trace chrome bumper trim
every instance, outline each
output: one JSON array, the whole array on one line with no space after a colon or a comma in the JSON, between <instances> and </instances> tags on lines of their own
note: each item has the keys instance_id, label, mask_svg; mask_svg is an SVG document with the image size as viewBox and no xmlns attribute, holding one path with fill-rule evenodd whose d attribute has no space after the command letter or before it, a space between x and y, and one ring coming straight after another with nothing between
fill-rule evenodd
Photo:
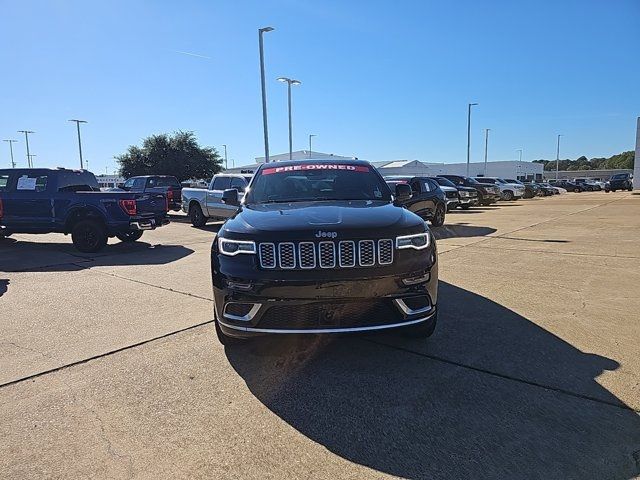
<instances>
[{"instance_id":1,"label":"chrome bumper trim","mask_svg":"<svg viewBox=\"0 0 640 480\"><path fill-rule=\"evenodd\" d=\"M230 302L225 305L224 310L223 316L229 319L239 321L249 321L253 319L259 310L262 305L258 303L254 304L247 314L243 316L240 316L227 313L226 310L229 305L236 302Z\"/></svg>"},{"instance_id":2,"label":"chrome bumper trim","mask_svg":"<svg viewBox=\"0 0 640 480\"><path fill-rule=\"evenodd\" d=\"M405 315L415 315L425 313L431 310L432 306L430 302L428 306L414 310L408 307L405 302L401 299L394 299L394 301L400 310L404 312Z\"/></svg>"},{"instance_id":3,"label":"chrome bumper trim","mask_svg":"<svg viewBox=\"0 0 640 480\"><path fill-rule=\"evenodd\" d=\"M393 324L364 327L338 328L316 329L274 329L246 327L231 325L218 320L221 325L228 328L245 332L256 333L285 334L314 334L337 333L342 333L359 332L380 330L403 327L412 325L426 321L432 318L437 311L433 307L433 312L429 315L419 319L403 322Z\"/></svg>"}]
</instances>

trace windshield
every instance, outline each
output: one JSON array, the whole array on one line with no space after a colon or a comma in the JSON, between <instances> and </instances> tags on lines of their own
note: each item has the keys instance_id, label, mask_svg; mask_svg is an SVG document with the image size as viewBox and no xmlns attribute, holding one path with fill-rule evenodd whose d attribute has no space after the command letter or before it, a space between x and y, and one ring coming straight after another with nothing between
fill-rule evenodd
<instances>
[{"instance_id":1,"label":"windshield","mask_svg":"<svg viewBox=\"0 0 640 480\"><path fill-rule=\"evenodd\" d=\"M495 180L499 183L504 184L508 183L507 181L501 178L496 178Z\"/></svg>"},{"instance_id":2,"label":"windshield","mask_svg":"<svg viewBox=\"0 0 640 480\"><path fill-rule=\"evenodd\" d=\"M389 188L378 174L368 165L331 164L325 163L312 164L308 163L302 163L298 165L277 166L262 168L256 175L246 200L248 204L257 203L294 202L332 200L374 200L391 201L391 193Z\"/></svg>"},{"instance_id":3,"label":"windshield","mask_svg":"<svg viewBox=\"0 0 640 480\"><path fill-rule=\"evenodd\" d=\"M492 184L492 185L496 183L497 182L493 179L482 177L480 177L475 179L477 182L485 184Z\"/></svg>"},{"instance_id":4,"label":"windshield","mask_svg":"<svg viewBox=\"0 0 640 480\"><path fill-rule=\"evenodd\" d=\"M446 186L450 187L457 188L455 184L449 180L445 178L441 177L433 177L432 179L436 181L440 186Z\"/></svg>"},{"instance_id":5,"label":"windshield","mask_svg":"<svg viewBox=\"0 0 640 480\"><path fill-rule=\"evenodd\" d=\"M616 174L611 177L612 180L622 179L626 179L627 178L627 174Z\"/></svg>"}]
</instances>

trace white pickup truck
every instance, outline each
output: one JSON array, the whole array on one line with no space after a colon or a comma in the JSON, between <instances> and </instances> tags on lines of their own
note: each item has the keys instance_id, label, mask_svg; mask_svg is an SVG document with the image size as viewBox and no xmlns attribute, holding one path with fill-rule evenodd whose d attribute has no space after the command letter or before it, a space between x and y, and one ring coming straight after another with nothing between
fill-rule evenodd
<instances>
[{"instance_id":1,"label":"white pickup truck","mask_svg":"<svg viewBox=\"0 0 640 480\"><path fill-rule=\"evenodd\" d=\"M199 227L204 226L209 219L213 219L217 220L230 218L237 211L237 207L223 203L222 196L224 190L231 189L237 189L239 199L242 199L245 191L251 179L251 175L239 174L218 174L213 177L207 189L195 188L182 188L182 210L189 215L192 225Z\"/></svg>"}]
</instances>

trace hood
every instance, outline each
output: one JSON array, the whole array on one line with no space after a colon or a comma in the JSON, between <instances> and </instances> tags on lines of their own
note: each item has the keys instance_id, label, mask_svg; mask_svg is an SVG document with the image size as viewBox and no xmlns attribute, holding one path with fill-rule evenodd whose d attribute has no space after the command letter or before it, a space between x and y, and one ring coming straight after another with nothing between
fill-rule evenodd
<instances>
[{"instance_id":1,"label":"hood","mask_svg":"<svg viewBox=\"0 0 640 480\"><path fill-rule=\"evenodd\" d=\"M406 209L386 202L358 200L353 201L302 202L290 203L254 204L241 207L237 213L224 224L222 231L226 234L244 234L272 236L280 240L285 238L300 239L301 234L312 241L317 234L319 238L373 238L404 233L415 233L425 231L425 222L419 217Z\"/></svg>"}]
</instances>

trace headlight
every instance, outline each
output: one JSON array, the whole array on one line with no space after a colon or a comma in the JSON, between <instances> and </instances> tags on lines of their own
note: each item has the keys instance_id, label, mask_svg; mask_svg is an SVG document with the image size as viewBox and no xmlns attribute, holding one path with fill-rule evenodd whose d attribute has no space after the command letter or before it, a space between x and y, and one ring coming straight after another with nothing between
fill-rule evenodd
<instances>
[{"instance_id":1,"label":"headlight","mask_svg":"<svg viewBox=\"0 0 640 480\"><path fill-rule=\"evenodd\" d=\"M242 241L227 239L218 236L218 244L220 253L229 256L234 256L238 254L256 254L256 246L254 241Z\"/></svg>"},{"instance_id":2,"label":"headlight","mask_svg":"<svg viewBox=\"0 0 640 480\"><path fill-rule=\"evenodd\" d=\"M469 192L463 191L461 192L459 192L461 197L469 197Z\"/></svg>"},{"instance_id":3,"label":"headlight","mask_svg":"<svg viewBox=\"0 0 640 480\"><path fill-rule=\"evenodd\" d=\"M430 245L430 238L429 233L421 233L413 235L401 236L396 238L396 248L401 249L414 248L412 249L420 250L426 248Z\"/></svg>"}]
</instances>

